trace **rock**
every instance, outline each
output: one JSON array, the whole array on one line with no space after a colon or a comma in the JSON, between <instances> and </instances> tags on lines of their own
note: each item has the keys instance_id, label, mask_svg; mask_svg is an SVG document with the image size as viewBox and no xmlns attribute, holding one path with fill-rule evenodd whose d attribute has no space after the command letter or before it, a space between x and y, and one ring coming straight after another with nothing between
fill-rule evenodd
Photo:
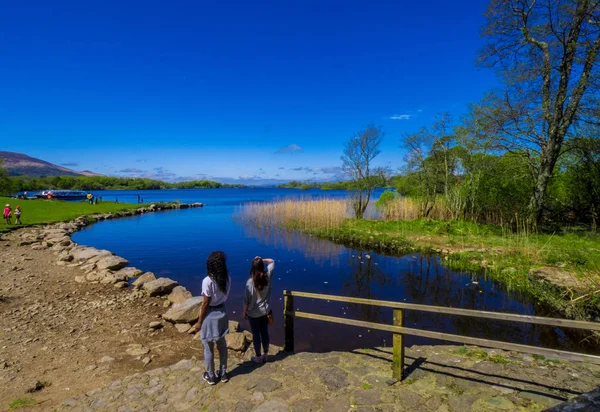
<instances>
[{"instance_id":1,"label":"rock","mask_svg":"<svg viewBox=\"0 0 600 412\"><path fill-rule=\"evenodd\" d=\"M31 385L31 386L27 388L25 392L27 393L31 393L36 392L41 390L47 386L49 386L46 382L42 382L38 380Z\"/></svg>"},{"instance_id":2,"label":"rock","mask_svg":"<svg viewBox=\"0 0 600 412\"><path fill-rule=\"evenodd\" d=\"M251 332L246 330L242 332L245 335L246 339L247 342L252 343L253 341L253 336ZM231 331L231 326L230 328L230 333Z\"/></svg>"},{"instance_id":3,"label":"rock","mask_svg":"<svg viewBox=\"0 0 600 412\"><path fill-rule=\"evenodd\" d=\"M521 397L532 400L534 402L542 405L546 407L552 407L558 405L563 402L555 397L548 396L534 392L524 391L519 392L519 397Z\"/></svg>"},{"instance_id":4,"label":"rock","mask_svg":"<svg viewBox=\"0 0 600 412\"><path fill-rule=\"evenodd\" d=\"M151 358L147 357L146 357L142 359L142 364L143 362L144 367L148 365L151 361Z\"/></svg>"},{"instance_id":5,"label":"rock","mask_svg":"<svg viewBox=\"0 0 600 412\"><path fill-rule=\"evenodd\" d=\"M130 344L128 348L126 349L126 353L131 356L141 356L146 354L150 352L150 349L144 347L140 344Z\"/></svg>"},{"instance_id":6,"label":"rock","mask_svg":"<svg viewBox=\"0 0 600 412\"><path fill-rule=\"evenodd\" d=\"M247 389L251 390L252 388L258 392L265 393L272 392L276 390L282 386L281 382L270 378L264 377L259 377L249 381L247 385Z\"/></svg>"},{"instance_id":7,"label":"rock","mask_svg":"<svg viewBox=\"0 0 600 412\"><path fill-rule=\"evenodd\" d=\"M237 321L230 320L228 325L229 333L239 332L239 322Z\"/></svg>"},{"instance_id":8,"label":"rock","mask_svg":"<svg viewBox=\"0 0 600 412\"><path fill-rule=\"evenodd\" d=\"M145 272L145 273L138 277L132 284L133 288L140 289L143 285L145 283L150 281L157 280L156 279L155 275L151 272Z\"/></svg>"},{"instance_id":9,"label":"rock","mask_svg":"<svg viewBox=\"0 0 600 412\"><path fill-rule=\"evenodd\" d=\"M129 262L125 259L118 256L107 256L102 258L96 263L96 267L100 270L109 269L107 270L112 270L116 271L127 266Z\"/></svg>"},{"instance_id":10,"label":"rock","mask_svg":"<svg viewBox=\"0 0 600 412\"><path fill-rule=\"evenodd\" d=\"M78 247L80 248L75 248L72 252L73 257L75 262L82 262L87 261L95 257L111 255L112 253L108 251L104 250L99 250L94 248L84 247Z\"/></svg>"},{"instance_id":11,"label":"rock","mask_svg":"<svg viewBox=\"0 0 600 412\"><path fill-rule=\"evenodd\" d=\"M192 298L192 295L185 287L181 286L176 286L169 295L167 299L171 302L175 304L179 304L183 303L189 299Z\"/></svg>"},{"instance_id":12,"label":"rock","mask_svg":"<svg viewBox=\"0 0 600 412\"><path fill-rule=\"evenodd\" d=\"M182 360L178 362L170 367L171 370L189 370L193 368L193 361L189 359L185 360Z\"/></svg>"},{"instance_id":13,"label":"rock","mask_svg":"<svg viewBox=\"0 0 600 412\"><path fill-rule=\"evenodd\" d=\"M516 408L513 402L506 398L501 396L494 396L496 397L489 398L485 403L486 407L489 408L504 410L515 410Z\"/></svg>"},{"instance_id":14,"label":"rock","mask_svg":"<svg viewBox=\"0 0 600 412\"><path fill-rule=\"evenodd\" d=\"M107 363L115 361L115 359L109 356L105 356L100 359L99 363Z\"/></svg>"},{"instance_id":15,"label":"rock","mask_svg":"<svg viewBox=\"0 0 600 412\"><path fill-rule=\"evenodd\" d=\"M532 269L528 272L530 276L547 282L560 287L565 288L579 290L585 289L585 285L574 275L563 270L557 267L549 267L544 267Z\"/></svg>"},{"instance_id":16,"label":"rock","mask_svg":"<svg viewBox=\"0 0 600 412\"><path fill-rule=\"evenodd\" d=\"M462 395L452 396L448 398L451 411L456 412L468 411L472 410L472 406L474 402L478 399L478 395L468 394L460 394Z\"/></svg>"},{"instance_id":17,"label":"rock","mask_svg":"<svg viewBox=\"0 0 600 412\"><path fill-rule=\"evenodd\" d=\"M198 320L201 305L203 301L203 296L194 297L185 301L184 303L174 305L163 315L163 319L175 323L191 323Z\"/></svg>"},{"instance_id":18,"label":"rock","mask_svg":"<svg viewBox=\"0 0 600 412\"><path fill-rule=\"evenodd\" d=\"M81 283L85 283L86 281L86 280L85 276L75 276L74 280L76 281L74 282Z\"/></svg>"},{"instance_id":19,"label":"rock","mask_svg":"<svg viewBox=\"0 0 600 412\"><path fill-rule=\"evenodd\" d=\"M158 279L144 283L143 288L149 296L158 296L167 294L171 292L179 283L169 278L158 278Z\"/></svg>"},{"instance_id":20,"label":"rock","mask_svg":"<svg viewBox=\"0 0 600 412\"><path fill-rule=\"evenodd\" d=\"M59 261L66 262L70 262L74 259L72 255L68 254L63 254L59 256Z\"/></svg>"},{"instance_id":21,"label":"rock","mask_svg":"<svg viewBox=\"0 0 600 412\"><path fill-rule=\"evenodd\" d=\"M172 304L173 303L168 300L164 300L163 303L163 307L168 309Z\"/></svg>"},{"instance_id":22,"label":"rock","mask_svg":"<svg viewBox=\"0 0 600 412\"><path fill-rule=\"evenodd\" d=\"M119 270L113 274L113 275L119 279L124 281L129 279L138 277L139 275L143 273L144 272L134 267L126 267Z\"/></svg>"},{"instance_id":23,"label":"rock","mask_svg":"<svg viewBox=\"0 0 600 412\"><path fill-rule=\"evenodd\" d=\"M374 389L368 389L366 390L357 391L354 396L354 401L356 405L370 405L374 406L380 403L380 394L378 390Z\"/></svg>"},{"instance_id":24,"label":"rock","mask_svg":"<svg viewBox=\"0 0 600 412\"><path fill-rule=\"evenodd\" d=\"M181 323L179 324L175 324L175 327L179 333L184 333L189 331L191 327L191 325L186 323Z\"/></svg>"},{"instance_id":25,"label":"rock","mask_svg":"<svg viewBox=\"0 0 600 412\"><path fill-rule=\"evenodd\" d=\"M288 405L284 402L280 400L270 400L258 406L253 412L288 412L289 410Z\"/></svg>"},{"instance_id":26,"label":"rock","mask_svg":"<svg viewBox=\"0 0 600 412\"><path fill-rule=\"evenodd\" d=\"M227 347L232 350L239 351L245 351L246 347L246 340L244 334L239 332L234 333L228 333L226 336Z\"/></svg>"},{"instance_id":27,"label":"rock","mask_svg":"<svg viewBox=\"0 0 600 412\"><path fill-rule=\"evenodd\" d=\"M123 289L128 287L128 283L126 282L122 282L122 281L114 284L115 289L116 288Z\"/></svg>"},{"instance_id":28,"label":"rock","mask_svg":"<svg viewBox=\"0 0 600 412\"><path fill-rule=\"evenodd\" d=\"M159 329L163 327L163 326L162 322L158 321L154 321L149 323L149 328L152 329Z\"/></svg>"},{"instance_id":29,"label":"rock","mask_svg":"<svg viewBox=\"0 0 600 412\"><path fill-rule=\"evenodd\" d=\"M349 384L346 372L336 367L327 367L329 368L324 368L317 371L317 375L325 386L331 391L337 391L347 387Z\"/></svg>"}]
</instances>

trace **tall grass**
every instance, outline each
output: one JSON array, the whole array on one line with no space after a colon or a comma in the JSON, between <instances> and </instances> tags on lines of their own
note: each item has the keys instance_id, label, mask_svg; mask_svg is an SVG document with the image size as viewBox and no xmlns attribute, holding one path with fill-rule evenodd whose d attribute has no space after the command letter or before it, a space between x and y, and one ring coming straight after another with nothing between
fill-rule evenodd
<instances>
[{"instance_id":1,"label":"tall grass","mask_svg":"<svg viewBox=\"0 0 600 412\"><path fill-rule=\"evenodd\" d=\"M423 202L415 199L401 197L388 202L387 202L383 208L383 219L392 221L403 220L413 220L421 218L427 218L439 220L448 220L452 219L452 212L445 202L438 198L430 204L425 205Z\"/></svg>"},{"instance_id":2,"label":"tall grass","mask_svg":"<svg viewBox=\"0 0 600 412\"><path fill-rule=\"evenodd\" d=\"M351 217L350 207L346 200L332 199L306 200L295 200L286 199L277 201L261 203L255 202L245 204L238 215L246 222L250 222L259 227L266 228L283 228L304 230L333 228L341 226L347 218Z\"/></svg>"}]
</instances>

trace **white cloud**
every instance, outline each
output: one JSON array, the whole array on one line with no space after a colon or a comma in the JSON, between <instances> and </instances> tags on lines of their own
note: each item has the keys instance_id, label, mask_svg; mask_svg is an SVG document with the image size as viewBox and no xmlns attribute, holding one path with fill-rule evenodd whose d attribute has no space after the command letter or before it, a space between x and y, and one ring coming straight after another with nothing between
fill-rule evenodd
<instances>
[{"instance_id":1,"label":"white cloud","mask_svg":"<svg viewBox=\"0 0 600 412\"><path fill-rule=\"evenodd\" d=\"M393 120L409 120L415 115L407 114L395 114L389 117L389 118Z\"/></svg>"},{"instance_id":2,"label":"white cloud","mask_svg":"<svg viewBox=\"0 0 600 412\"><path fill-rule=\"evenodd\" d=\"M278 149L275 153L287 153L302 152L303 149L299 146L295 144L291 144L291 145Z\"/></svg>"}]
</instances>

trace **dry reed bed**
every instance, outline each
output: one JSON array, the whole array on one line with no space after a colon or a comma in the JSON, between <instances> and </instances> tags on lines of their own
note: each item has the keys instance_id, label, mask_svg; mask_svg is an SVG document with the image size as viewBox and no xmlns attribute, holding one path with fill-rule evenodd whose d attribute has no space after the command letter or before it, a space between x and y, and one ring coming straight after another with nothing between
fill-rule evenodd
<instances>
[{"instance_id":1,"label":"dry reed bed","mask_svg":"<svg viewBox=\"0 0 600 412\"><path fill-rule=\"evenodd\" d=\"M264 228L283 227L294 229L317 229L337 227L343 224L345 219L351 216L347 200L331 199L307 200L291 200L287 199L278 201L259 203L261 202L254 202L243 205L240 215L243 220Z\"/></svg>"}]
</instances>

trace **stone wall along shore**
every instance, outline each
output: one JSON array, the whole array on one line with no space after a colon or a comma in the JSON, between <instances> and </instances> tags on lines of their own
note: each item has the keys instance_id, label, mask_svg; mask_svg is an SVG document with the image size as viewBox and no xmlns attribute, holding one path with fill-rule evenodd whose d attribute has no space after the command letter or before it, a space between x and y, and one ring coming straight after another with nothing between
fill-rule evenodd
<instances>
[{"instance_id":1,"label":"stone wall along shore","mask_svg":"<svg viewBox=\"0 0 600 412\"><path fill-rule=\"evenodd\" d=\"M18 246L29 246L34 250L51 249L56 257L56 265L63 266L77 267L82 270L80 275L75 276L74 281L80 283L101 284L131 291L129 298L135 300L150 296L164 298L163 305L166 311L161 320L152 322L148 325L149 329L158 330L165 326L165 321L173 324L179 332L193 334L192 339L199 339L199 334L191 327L198 319L202 298L194 296L184 287L179 285L177 281L165 277L157 278L152 272L148 272L129 266L129 262L124 258L116 255L110 251L79 245L71 240L71 235L82 228L94 222L166 210L203 207L202 202L192 204L156 204L128 211L82 216L70 222L20 228L16 233L12 231L12 237L17 236ZM241 331L238 322L231 321L227 340L229 349L243 353L247 350L252 340L252 335L247 331Z\"/></svg>"}]
</instances>

